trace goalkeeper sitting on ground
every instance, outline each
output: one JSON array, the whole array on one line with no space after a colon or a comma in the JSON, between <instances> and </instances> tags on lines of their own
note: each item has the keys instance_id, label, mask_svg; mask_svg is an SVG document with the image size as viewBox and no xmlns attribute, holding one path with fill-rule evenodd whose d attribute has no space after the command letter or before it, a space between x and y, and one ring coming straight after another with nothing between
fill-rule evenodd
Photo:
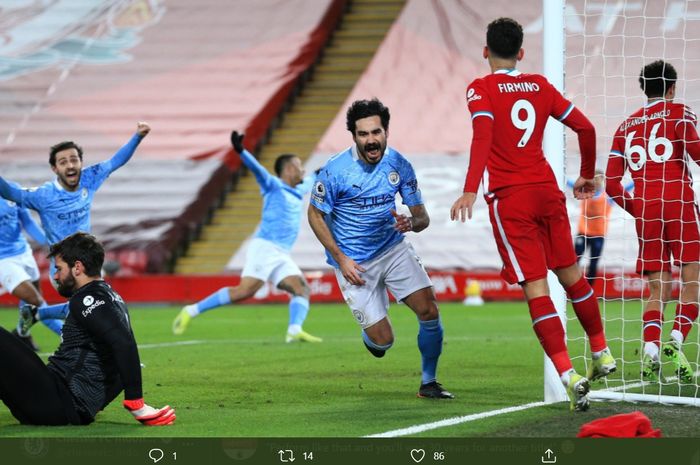
<instances>
[{"instance_id":1,"label":"goalkeeper sitting on ground","mask_svg":"<svg viewBox=\"0 0 700 465\"><path fill-rule=\"evenodd\" d=\"M143 398L140 360L126 305L122 298L99 277L105 254L103 247L92 235L78 232L51 246L49 257L55 259L56 270L53 276L59 293L65 297L70 297L68 314L63 327L61 343L46 365L29 347L4 329L0 327L0 398L20 423L31 425L85 425L93 422L97 413L102 410L123 390L124 396L123 406L143 425L169 425L175 421L175 410L168 406L158 409L145 405Z\"/></svg>"}]
</instances>

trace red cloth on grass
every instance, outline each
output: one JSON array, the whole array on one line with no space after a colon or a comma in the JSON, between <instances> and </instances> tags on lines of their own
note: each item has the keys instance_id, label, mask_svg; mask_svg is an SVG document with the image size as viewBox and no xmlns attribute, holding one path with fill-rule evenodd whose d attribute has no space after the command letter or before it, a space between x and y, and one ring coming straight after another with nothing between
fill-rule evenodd
<instances>
[{"instance_id":1,"label":"red cloth on grass","mask_svg":"<svg viewBox=\"0 0 700 465\"><path fill-rule=\"evenodd\" d=\"M620 414L598 419L582 425L577 437L581 438L588 437L613 437L617 438L638 437L661 437L661 430L652 428L650 419L640 411L636 411L628 414Z\"/></svg>"}]
</instances>

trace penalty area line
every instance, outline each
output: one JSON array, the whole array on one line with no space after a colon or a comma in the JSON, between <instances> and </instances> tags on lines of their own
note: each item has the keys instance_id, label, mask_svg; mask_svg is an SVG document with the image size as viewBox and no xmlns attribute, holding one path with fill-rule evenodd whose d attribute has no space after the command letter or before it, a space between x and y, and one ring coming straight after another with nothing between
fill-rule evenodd
<instances>
[{"instance_id":1,"label":"penalty area line","mask_svg":"<svg viewBox=\"0 0 700 465\"><path fill-rule=\"evenodd\" d=\"M544 401L525 404L494 410L457 417L450 418L434 422L412 426L405 428L364 436L366 438L390 438L416 434L427 431L444 427L451 426L500 415L529 409L546 405Z\"/></svg>"}]
</instances>

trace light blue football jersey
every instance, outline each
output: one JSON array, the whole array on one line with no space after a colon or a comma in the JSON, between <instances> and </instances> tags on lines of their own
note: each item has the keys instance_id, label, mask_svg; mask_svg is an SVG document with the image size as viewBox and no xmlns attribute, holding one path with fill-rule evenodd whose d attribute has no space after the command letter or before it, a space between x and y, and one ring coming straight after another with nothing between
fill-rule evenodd
<instances>
[{"instance_id":1,"label":"light blue football jersey","mask_svg":"<svg viewBox=\"0 0 700 465\"><path fill-rule=\"evenodd\" d=\"M290 252L297 238L299 232L303 202L303 196L310 191L315 180L315 175L310 175L304 178L303 182L294 187L290 187L279 178L270 173L245 149L241 155L242 161L253 173L259 185L263 199L262 216L261 222L254 236L269 241Z\"/></svg>"},{"instance_id":2,"label":"light blue football jersey","mask_svg":"<svg viewBox=\"0 0 700 465\"><path fill-rule=\"evenodd\" d=\"M44 230L49 243L53 244L78 231L90 232L91 228L90 213L92 201L97 190L112 172L127 162L132 156L142 137L136 134L111 159L88 167L82 170L78 189L73 192L66 191L57 180L47 182L39 187L21 189L0 178L0 195L5 198L14 201L20 206L30 208L38 212Z\"/></svg>"},{"instance_id":3,"label":"light blue football jersey","mask_svg":"<svg viewBox=\"0 0 700 465\"><path fill-rule=\"evenodd\" d=\"M326 214L326 222L336 242L343 253L359 263L366 261L378 256L399 242L403 240L403 235L394 229L395 220L390 211L396 208L395 201L396 193L400 194L404 205L414 206L423 204L413 166L399 153L388 146L379 163L375 165L369 164L360 159L355 145L332 157L321 171L313 188L310 204ZM326 250L327 262L337 269L338 265Z\"/></svg>"}]
</instances>

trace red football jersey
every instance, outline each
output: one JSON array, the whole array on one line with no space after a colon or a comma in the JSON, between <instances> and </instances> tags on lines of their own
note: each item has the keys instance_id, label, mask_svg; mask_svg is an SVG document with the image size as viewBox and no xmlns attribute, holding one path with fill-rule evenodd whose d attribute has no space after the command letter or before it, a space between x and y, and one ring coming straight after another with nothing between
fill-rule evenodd
<instances>
[{"instance_id":1,"label":"red football jersey","mask_svg":"<svg viewBox=\"0 0 700 465\"><path fill-rule=\"evenodd\" d=\"M550 183L556 188L556 178L542 150L542 139L547 120L551 116L576 130L585 130L584 141L579 140L582 150L582 176L593 179L595 159L595 132L590 122L541 75L521 73L514 69L499 71L473 81L467 89L467 102L474 126L474 139L471 149L469 167L464 192L476 192L483 173L484 161L489 175L488 190L492 192L505 187L528 184ZM493 135L486 144L475 143L484 131L493 131ZM493 124L484 129L480 128L478 118L490 118Z\"/></svg>"},{"instance_id":2,"label":"red football jersey","mask_svg":"<svg viewBox=\"0 0 700 465\"><path fill-rule=\"evenodd\" d=\"M694 197L691 185L690 173L686 161L686 142L697 142L695 128L697 121L696 115L685 105L664 100L658 100L648 104L634 113L623 122L615 133L610 153L607 177L617 179L623 175L625 168L629 170L635 185L634 192L635 197L650 200L660 199L693 201Z\"/></svg>"}]
</instances>

